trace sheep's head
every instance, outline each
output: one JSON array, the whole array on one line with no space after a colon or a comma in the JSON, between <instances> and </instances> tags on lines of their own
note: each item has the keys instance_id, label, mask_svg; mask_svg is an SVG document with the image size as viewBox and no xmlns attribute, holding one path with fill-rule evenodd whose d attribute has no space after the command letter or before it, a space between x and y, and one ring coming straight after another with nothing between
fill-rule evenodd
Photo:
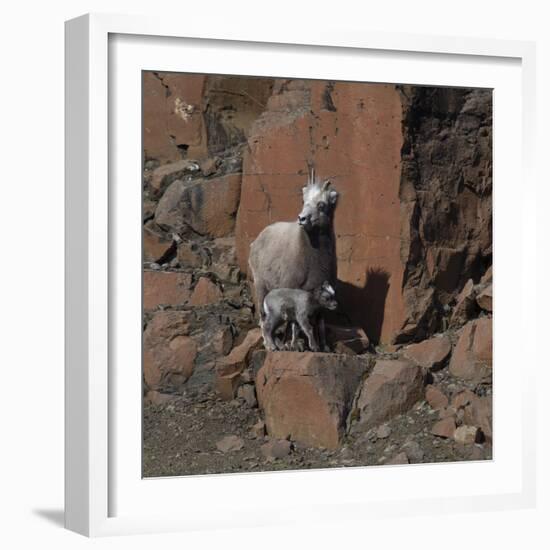
<instances>
[{"instance_id":1,"label":"sheep's head","mask_svg":"<svg viewBox=\"0 0 550 550\"><path fill-rule=\"evenodd\" d=\"M315 296L320 306L326 309L331 310L335 310L338 305L335 296L335 292L333 288L328 281L325 281L322 286L315 291Z\"/></svg>"},{"instance_id":2,"label":"sheep's head","mask_svg":"<svg viewBox=\"0 0 550 550\"><path fill-rule=\"evenodd\" d=\"M327 179L323 181L317 180L313 171L311 169L307 185L302 189L303 195L303 208L298 217L298 222L307 231L317 228L326 228L331 225L334 211L338 198L338 192L330 187L331 181Z\"/></svg>"}]
</instances>

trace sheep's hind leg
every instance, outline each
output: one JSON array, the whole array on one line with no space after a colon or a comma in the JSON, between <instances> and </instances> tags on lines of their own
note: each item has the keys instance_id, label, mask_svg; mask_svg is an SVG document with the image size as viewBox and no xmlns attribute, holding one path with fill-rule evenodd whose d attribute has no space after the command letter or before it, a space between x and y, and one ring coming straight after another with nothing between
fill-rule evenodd
<instances>
[{"instance_id":1,"label":"sheep's hind leg","mask_svg":"<svg viewBox=\"0 0 550 550\"><path fill-rule=\"evenodd\" d=\"M309 320L310 319L300 319L299 322L300 327L306 335L308 340L309 346L312 351L317 352L321 350L315 336L315 332L313 327Z\"/></svg>"},{"instance_id":2,"label":"sheep's hind leg","mask_svg":"<svg viewBox=\"0 0 550 550\"><path fill-rule=\"evenodd\" d=\"M267 293L267 288L263 285L254 283L254 291L256 302L256 312L258 316L258 320L264 342L266 341L266 331L264 327L266 320L266 313L264 309L264 300Z\"/></svg>"}]
</instances>

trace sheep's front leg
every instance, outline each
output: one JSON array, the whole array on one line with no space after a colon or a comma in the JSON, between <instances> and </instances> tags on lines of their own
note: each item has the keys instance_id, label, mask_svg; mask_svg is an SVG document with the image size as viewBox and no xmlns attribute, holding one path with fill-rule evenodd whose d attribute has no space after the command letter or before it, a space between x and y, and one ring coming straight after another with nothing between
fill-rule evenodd
<instances>
[{"instance_id":1,"label":"sheep's front leg","mask_svg":"<svg viewBox=\"0 0 550 550\"><path fill-rule=\"evenodd\" d=\"M302 318L298 320L300 327L306 335L311 350L316 352L320 351L318 343L315 336L315 332L313 327L309 319L305 318Z\"/></svg>"},{"instance_id":2,"label":"sheep's front leg","mask_svg":"<svg viewBox=\"0 0 550 550\"><path fill-rule=\"evenodd\" d=\"M264 345L267 350L273 351L278 350L274 340L273 335L276 328L276 324L271 316L266 316L261 325L263 338L264 340Z\"/></svg>"}]
</instances>

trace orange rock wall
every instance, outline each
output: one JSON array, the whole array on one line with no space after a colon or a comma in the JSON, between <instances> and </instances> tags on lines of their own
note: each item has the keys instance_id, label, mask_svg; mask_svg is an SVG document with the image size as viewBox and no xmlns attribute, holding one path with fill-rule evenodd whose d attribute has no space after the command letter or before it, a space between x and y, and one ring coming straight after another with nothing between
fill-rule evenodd
<instances>
[{"instance_id":1,"label":"orange rock wall","mask_svg":"<svg viewBox=\"0 0 550 550\"><path fill-rule=\"evenodd\" d=\"M264 227L275 221L295 219L301 208L301 188L305 183L306 161L313 161L320 177L331 177L340 196L335 218L335 230L337 239L338 277L342 282L338 290L342 307L354 322L362 325L371 338L388 342L403 323L402 283L403 269L400 253L400 209L399 190L401 174L402 107L399 93L393 85L314 81L277 81L266 110L251 128L244 158L242 189L236 229L237 252L241 269L246 272L249 245Z\"/></svg>"},{"instance_id":2,"label":"orange rock wall","mask_svg":"<svg viewBox=\"0 0 550 550\"><path fill-rule=\"evenodd\" d=\"M143 151L146 159L155 159L162 163L177 161L186 155L193 157L202 157L206 155L206 136L201 104L206 75L183 75L176 73L159 73L147 71L143 73L142 87L143 95Z\"/></svg>"}]
</instances>

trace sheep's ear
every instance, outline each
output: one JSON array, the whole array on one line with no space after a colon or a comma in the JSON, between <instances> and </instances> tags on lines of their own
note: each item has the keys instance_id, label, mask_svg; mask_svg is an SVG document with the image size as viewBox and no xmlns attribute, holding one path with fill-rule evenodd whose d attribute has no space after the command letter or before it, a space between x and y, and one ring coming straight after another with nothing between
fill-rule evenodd
<instances>
[{"instance_id":1,"label":"sheep's ear","mask_svg":"<svg viewBox=\"0 0 550 550\"><path fill-rule=\"evenodd\" d=\"M335 189L329 191L328 198L329 202L331 205L335 205L338 199L339 195L339 194Z\"/></svg>"}]
</instances>

